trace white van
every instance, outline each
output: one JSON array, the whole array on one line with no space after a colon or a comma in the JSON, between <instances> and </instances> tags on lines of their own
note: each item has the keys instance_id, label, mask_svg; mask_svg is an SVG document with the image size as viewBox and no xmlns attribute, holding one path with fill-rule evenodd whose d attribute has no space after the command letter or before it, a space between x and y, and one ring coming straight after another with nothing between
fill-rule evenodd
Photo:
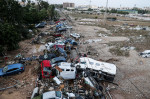
<instances>
[{"instance_id":1,"label":"white van","mask_svg":"<svg viewBox=\"0 0 150 99\"><path fill-rule=\"evenodd\" d=\"M139 54L139 55L145 58L146 58L150 57L150 50L146 50L142 52Z\"/></svg>"},{"instance_id":2,"label":"white van","mask_svg":"<svg viewBox=\"0 0 150 99\"><path fill-rule=\"evenodd\" d=\"M75 79L76 75L76 68L74 66L73 67L71 63L63 62L62 62L58 64L60 66L58 66L62 71L63 72L58 71L58 73L57 77L62 77L62 78L67 80L71 79Z\"/></svg>"}]
</instances>

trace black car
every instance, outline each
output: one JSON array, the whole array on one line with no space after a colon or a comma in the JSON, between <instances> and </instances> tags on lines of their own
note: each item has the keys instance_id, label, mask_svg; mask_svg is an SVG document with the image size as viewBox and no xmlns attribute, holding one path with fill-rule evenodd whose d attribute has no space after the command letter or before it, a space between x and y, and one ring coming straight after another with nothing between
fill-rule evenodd
<instances>
[{"instance_id":1,"label":"black car","mask_svg":"<svg viewBox=\"0 0 150 99\"><path fill-rule=\"evenodd\" d=\"M43 61L44 60L51 60L51 59L56 57L56 55L54 54L48 54L46 55L40 55L39 58L39 62Z\"/></svg>"}]
</instances>

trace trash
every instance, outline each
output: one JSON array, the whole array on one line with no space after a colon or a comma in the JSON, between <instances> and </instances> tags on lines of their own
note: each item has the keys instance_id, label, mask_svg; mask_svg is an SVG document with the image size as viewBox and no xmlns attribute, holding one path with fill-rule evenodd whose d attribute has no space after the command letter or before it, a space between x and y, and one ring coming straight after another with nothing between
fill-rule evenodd
<instances>
[{"instance_id":1,"label":"trash","mask_svg":"<svg viewBox=\"0 0 150 99\"><path fill-rule=\"evenodd\" d=\"M69 92L65 93L69 96L67 97L74 98L75 98L75 94L73 93L68 93Z\"/></svg>"},{"instance_id":2,"label":"trash","mask_svg":"<svg viewBox=\"0 0 150 99\"><path fill-rule=\"evenodd\" d=\"M102 39L90 39L85 41L88 43L96 43L102 41Z\"/></svg>"},{"instance_id":3,"label":"trash","mask_svg":"<svg viewBox=\"0 0 150 99\"><path fill-rule=\"evenodd\" d=\"M38 94L39 88L37 87L35 88L34 88L31 98L31 99L37 96Z\"/></svg>"},{"instance_id":4,"label":"trash","mask_svg":"<svg viewBox=\"0 0 150 99\"><path fill-rule=\"evenodd\" d=\"M139 55L145 58L146 58L150 57L150 50L146 50L142 52L139 54Z\"/></svg>"},{"instance_id":5,"label":"trash","mask_svg":"<svg viewBox=\"0 0 150 99\"><path fill-rule=\"evenodd\" d=\"M107 35L105 34L100 33L98 36L101 37L107 37Z\"/></svg>"},{"instance_id":6,"label":"trash","mask_svg":"<svg viewBox=\"0 0 150 99\"><path fill-rule=\"evenodd\" d=\"M134 50L136 48L134 47L124 47L120 48L120 50Z\"/></svg>"},{"instance_id":7,"label":"trash","mask_svg":"<svg viewBox=\"0 0 150 99\"><path fill-rule=\"evenodd\" d=\"M62 82L56 77L53 78L53 80L57 83L55 84L60 85Z\"/></svg>"},{"instance_id":8,"label":"trash","mask_svg":"<svg viewBox=\"0 0 150 99\"><path fill-rule=\"evenodd\" d=\"M51 91L54 90L54 89L55 88L51 87L47 90Z\"/></svg>"},{"instance_id":9,"label":"trash","mask_svg":"<svg viewBox=\"0 0 150 99\"><path fill-rule=\"evenodd\" d=\"M75 38L75 39L79 39L80 37L80 35L76 33L73 33L69 35Z\"/></svg>"}]
</instances>

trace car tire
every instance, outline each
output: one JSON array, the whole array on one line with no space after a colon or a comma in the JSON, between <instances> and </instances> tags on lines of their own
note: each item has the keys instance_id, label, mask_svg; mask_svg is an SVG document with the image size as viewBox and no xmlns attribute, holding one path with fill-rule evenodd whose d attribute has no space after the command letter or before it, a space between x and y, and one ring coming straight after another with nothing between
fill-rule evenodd
<instances>
[{"instance_id":1,"label":"car tire","mask_svg":"<svg viewBox=\"0 0 150 99\"><path fill-rule=\"evenodd\" d=\"M82 67L79 65L78 64L76 68L79 69Z\"/></svg>"},{"instance_id":2,"label":"car tire","mask_svg":"<svg viewBox=\"0 0 150 99\"><path fill-rule=\"evenodd\" d=\"M22 72L18 72L19 76Z\"/></svg>"}]
</instances>

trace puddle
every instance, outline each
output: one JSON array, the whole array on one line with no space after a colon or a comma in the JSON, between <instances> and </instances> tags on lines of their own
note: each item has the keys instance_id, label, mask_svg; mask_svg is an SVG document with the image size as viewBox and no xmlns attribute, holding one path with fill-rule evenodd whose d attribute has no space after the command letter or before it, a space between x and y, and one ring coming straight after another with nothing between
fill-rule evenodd
<instances>
[{"instance_id":1,"label":"puddle","mask_svg":"<svg viewBox=\"0 0 150 99\"><path fill-rule=\"evenodd\" d=\"M84 24L94 25L96 23L90 22L77 22L81 25L86 25Z\"/></svg>"},{"instance_id":2,"label":"puddle","mask_svg":"<svg viewBox=\"0 0 150 99\"><path fill-rule=\"evenodd\" d=\"M81 21L100 21L100 19L91 19L87 18L89 19L84 18L86 19L81 19Z\"/></svg>"},{"instance_id":3,"label":"puddle","mask_svg":"<svg viewBox=\"0 0 150 99\"><path fill-rule=\"evenodd\" d=\"M29 50L29 54L37 53L43 51L45 48L46 50L45 45L34 45L30 51Z\"/></svg>"},{"instance_id":4,"label":"puddle","mask_svg":"<svg viewBox=\"0 0 150 99\"><path fill-rule=\"evenodd\" d=\"M96 43L102 41L102 39L90 39L85 41L88 43Z\"/></svg>"}]
</instances>

